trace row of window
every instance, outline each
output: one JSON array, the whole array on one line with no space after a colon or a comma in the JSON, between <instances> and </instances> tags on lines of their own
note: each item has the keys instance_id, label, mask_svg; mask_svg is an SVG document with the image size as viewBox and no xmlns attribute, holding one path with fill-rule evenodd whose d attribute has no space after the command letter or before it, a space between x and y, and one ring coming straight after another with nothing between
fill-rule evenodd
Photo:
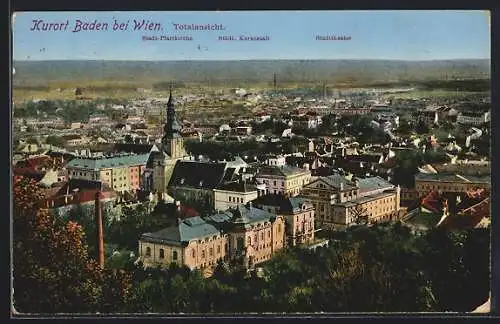
<instances>
[{"instance_id":1,"label":"row of window","mask_svg":"<svg viewBox=\"0 0 500 324\"><path fill-rule=\"evenodd\" d=\"M218 256L219 255L221 254L221 247L219 244L216 248L216 252ZM206 256L206 252L204 248L201 252L201 259L204 259ZM196 257L196 249L192 249L191 252L192 259ZM214 253L213 252L213 248L210 248L208 249L209 253L209 257L212 257ZM228 246L226 243L225 247L225 251L227 254L228 250Z\"/></svg>"},{"instance_id":2,"label":"row of window","mask_svg":"<svg viewBox=\"0 0 500 324\"><path fill-rule=\"evenodd\" d=\"M432 185L423 185L418 189L423 190L444 190L459 191L463 190L462 187L456 186L447 185L439 186L441 185L436 186Z\"/></svg>"},{"instance_id":3,"label":"row of window","mask_svg":"<svg viewBox=\"0 0 500 324\"><path fill-rule=\"evenodd\" d=\"M244 202L243 198L239 197L233 197L229 196L229 202L238 203L242 203Z\"/></svg>"},{"instance_id":4,"label":"row of window","mask_svg":"<svg viewBox=\"0 0 500 324\"><path fill-rule=\"evenodd\" d=\"M250 236L247 239L248 244L250 245L252 244L252 240ZM254 236L254 242L257 243L258 236L256 233ZM262 231L260 236L261 240L264 240L264 232ZM271 236L271 230L268 230L267 233L268 234L268 238L272 237Z\"/></svg>"},{"instance_id":5,"label":"row of window","mask_svg":"<svg viewBox=\"0 0 500 324\"><path fill-rule=\"evenodd\" d=\"M164 249L159 249L159 259L164 259L165 257L165 253ZM178 252L176 251L172 251L172 260L176 261L177 259L178 261ZM150 247L146 247L146 256L149 257L151 256L151 249Z\"/></svg>"}]
</instances>

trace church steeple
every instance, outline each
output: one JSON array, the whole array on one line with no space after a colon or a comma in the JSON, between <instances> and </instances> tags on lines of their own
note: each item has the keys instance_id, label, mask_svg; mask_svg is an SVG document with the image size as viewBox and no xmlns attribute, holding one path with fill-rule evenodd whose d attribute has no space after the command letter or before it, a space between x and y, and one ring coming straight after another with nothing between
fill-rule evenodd
<instances>
[{"instance_id":1,"label":"church steeple","mask_svg":"<svg viewBox=\"0 0 500 324\"><path fill-rule=\"evenodd\" d=\"M166 116L166 122L164 126L164 132L163 141L165 145L165 140L167 140L180 137L180 129L181 129L180 125L176 119L175 115L175 111L173 102L172 91L172 84L170 84L170 94L169 99L167 103Z\"/></svg>"},{"instance_id":2,"label":"church steeple","mask_svg":"<svg viewBox=\"0 0 500 324\"><path fill-rule=\"evenodd\" d=\"M176 119L172 93L172 84L170 84L170 93L169 98L167 103L166 114L166 119L164 127L164 132L162 140L162 144L164 152L168 154L172 159L181 158L185 155L183 141L182 137L180 133L181 129L181 125Z\"/></svg>"}]
</instances>

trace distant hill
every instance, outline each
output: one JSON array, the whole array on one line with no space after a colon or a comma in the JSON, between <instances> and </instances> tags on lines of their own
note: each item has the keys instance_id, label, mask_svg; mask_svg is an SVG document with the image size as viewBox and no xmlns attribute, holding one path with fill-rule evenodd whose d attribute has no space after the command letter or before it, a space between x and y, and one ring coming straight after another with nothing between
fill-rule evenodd
<instances>
[{"instance_id":1,"label":"distant hill","mask_svg":"<svg viewBox=\"0 0 500 324\"><path fill-rule=\"evenodd\" d=\"M222 61L84 61L15 61L13 65L16 71L13 85L40 84L45 84L52 81L66 81L85 80L89 81L156 82L168 80L175 80L183 82L199 82L228 83L237 81L242 82L272 82L274 73L277 73L277 82L374 82L411 80L480 79L486 79L490 77L490 60L475 60L417 61L365 60L274 60Z\"/></svg>"}]
</instances>

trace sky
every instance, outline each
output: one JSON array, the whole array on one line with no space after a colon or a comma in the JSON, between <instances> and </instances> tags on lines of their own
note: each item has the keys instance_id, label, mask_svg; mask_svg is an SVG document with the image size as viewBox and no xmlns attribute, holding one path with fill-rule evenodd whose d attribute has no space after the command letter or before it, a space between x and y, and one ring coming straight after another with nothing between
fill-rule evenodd
<instances>
[{"instance_id":1,"label":"sky","mask_svg":"<svg viewBox=\"0 0 500 324\"><path fill-rule=\"evenodd\" d=\"M469 59L490 59L490 28L488 12L484 11L255 11L226 12L215 11L198 12L16 12L12 23L13 45L12 52L14 60L153 60L244 60L289 59L311 60L316 59L383 59L406 60ZM174 24L221 24L225 30L175 30ZM95 22L108 23L108 30L83 30L74 32L77 21L90 23ZM138 22L144 20L160 24L162 29L155 31L134 30L134 20ZM66 30L31 30L40 19L37 27L41 29L43 23L66 24ZM269 40L246 41L239 40L240 36L268 36ZM191 37L192 40L168 41L159 38L176 35ZM330 36L351 38L347 40L317 40L315 36ZM112 30L115 19L120 23L128 23L127 30ZM234 36L236 41L219 40L218 36ZM143 40L144 36L158 38L158 40Z\"/></svg>"}]
</instances>

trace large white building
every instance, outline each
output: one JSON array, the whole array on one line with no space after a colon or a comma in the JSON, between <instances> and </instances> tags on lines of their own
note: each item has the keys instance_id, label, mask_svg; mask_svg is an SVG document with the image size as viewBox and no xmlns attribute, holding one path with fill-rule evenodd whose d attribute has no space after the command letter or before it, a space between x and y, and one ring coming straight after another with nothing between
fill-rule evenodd
<instances>
[{"instance_id":1,"label":"large white building","mask_svg":"<svg viewBox=\"0 0 500 324\"><path fill-rule=\"evenodd\" d=\"M457 119L457 123L461 124L472 125L477 125L477 126L490 122L491 118L491 115L489 111L487 112L462 112L458 114Z\"/></svg>"},{"instance_id":2,"label":"large white building","mask_svg":"<svg viewBox=\"0 0 500 324\"><path fill-rule=\"evenodd\" d=\"M256 174L255 178L258 184L265 184L266 186L265 192L261 192L261 194L280 194L294 196L299 194L303 186L310 182L311 176L311 171L300 168L288 166L282 166L278 167L268 166L263 168Z\"/></svg>"},{"instance_id":3,"label":"large white building","mask_svg":"<svg viewBox=\"0 0 500 324\"><path fill-rule=\"evenodd\" d=\"M248 184L244 181L240 181L221 185L218 188L214 189L214 210L224 211L230 208L235 208L241 204L246 204L251 201L258 197L258 191L254 184Z\"/></svg>"}]
</instances>

